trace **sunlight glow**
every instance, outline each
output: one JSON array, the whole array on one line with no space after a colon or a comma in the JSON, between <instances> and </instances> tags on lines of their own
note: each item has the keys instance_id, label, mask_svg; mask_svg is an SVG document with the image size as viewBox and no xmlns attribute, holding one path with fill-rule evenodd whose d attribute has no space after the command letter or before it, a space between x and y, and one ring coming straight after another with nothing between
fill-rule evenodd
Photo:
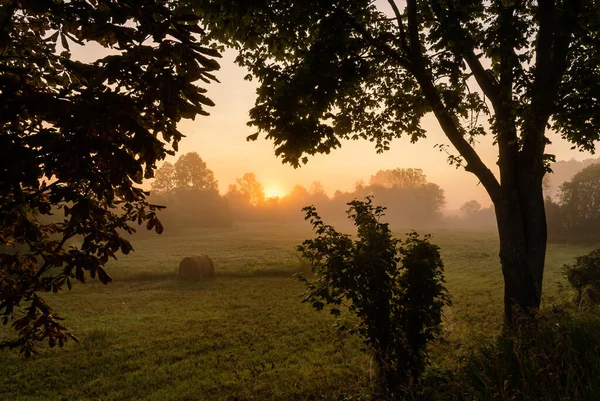
<instances>
[{"instance_id":1,"label":"sunlight glow","mask_svg":"<svg viewBox=\"0 0 600 401\"><path fill-rule=\"evenodd\" d=\"M265 194L267 198L272 198L281 197L282 195L280 190L276 188L268 188L266 189L265 190Z\"/></svg>"}]
</instances>

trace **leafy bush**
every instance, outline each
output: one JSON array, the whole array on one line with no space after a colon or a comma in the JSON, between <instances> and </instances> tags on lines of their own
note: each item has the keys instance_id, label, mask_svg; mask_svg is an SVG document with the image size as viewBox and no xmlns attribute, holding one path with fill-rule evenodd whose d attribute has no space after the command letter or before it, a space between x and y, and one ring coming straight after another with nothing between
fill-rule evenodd
<instances>
[{"instance_id":1,"label":"leafy bush","mask_svg":"<svg viewBox=\"0 0 600 401\"><path fill-rule=\"evenodd\" d=\"M371 351L379 369L378 376L385 389L393 396L409 390L422 373L427 363L427 344L439 333L443 307L450 304L450 298L444 285L443 268L438 246L429 243L429 236L421 238L414 231L403 241L394 238L387 224L379 222L386 208L372 205L372 199L368 197L366 202L355 200L347 204L351 207L347 212L357 228L358 240L353 240L350 235L339 233L331 226L325 225L313 206L305 207L306 219L310 221L317 235L315 239L305 241L298 249L310 261L315 277L312 281L300 276L307 287L304 302L310 302L316 310L322 310L327 306L332 314L340 316L343 306L357 317L358 323L353 329L341 324L339 329L356 331Z\"/></svg>"},{"instance_id":2,"label":"leafy bush","mask_svg":"<svg viewBox=\"0 0 600 401\"><path fill-rule=\"evenodd\" d=\"M582 304L595 305L600 303L600 249L596 249L585 255L577 257L572 265L564 265L564 274L571 286L575 289L577 293L575 301L577 305L581 306Z\"/></svg>"}]
</instances>

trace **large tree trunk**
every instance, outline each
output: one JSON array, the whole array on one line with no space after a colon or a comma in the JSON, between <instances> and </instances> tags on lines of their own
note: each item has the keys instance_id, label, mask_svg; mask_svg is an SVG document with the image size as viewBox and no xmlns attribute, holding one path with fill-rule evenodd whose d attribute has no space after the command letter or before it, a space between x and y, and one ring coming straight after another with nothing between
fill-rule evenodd
<instances>
[{"instance_id":1,"label":"large tree trunk","mask_svg":"<svg viewBox=\"0 0 600 401\"><path fill-rule=\"evenodd\" d=\"M495 202L495 207L500 243L500 258L505 285L504 297L505 317L505 324L509 327L514 326L521 317L526 318L534 317L540 306L547 237L546 221L541 181L541 177L535 177L531 174L521 178L515 188L503 188L503 197Z\"/></svg>"}]
</instances>

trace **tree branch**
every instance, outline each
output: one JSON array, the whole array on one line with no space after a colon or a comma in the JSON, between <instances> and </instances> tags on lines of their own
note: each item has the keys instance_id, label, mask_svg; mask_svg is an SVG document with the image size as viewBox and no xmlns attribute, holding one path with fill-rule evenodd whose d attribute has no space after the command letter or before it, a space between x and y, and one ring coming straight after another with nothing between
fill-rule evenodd
<instances>
[{"instance_id":1,"label":"tree branch","mask_svg":"<svg viewBox=\"0 0 600 401\"><path fill-rule=\"evenodd\" d=\"M408 26L411 52L410 57L411 62L409 71L413 73L444 132L450 141L467 163L465 170L469 171L477 176L494 202L501 198L501 187L493 174L482 161L479 156L465 138L461 128L457 124L458 119L445 107L438 92L434 85L431 72L426 66L420 43L416 0L407 0Z\"/></svg>"},{"instance_id":2,"label":"tree branch","mask_svg":"<svg viewBox=\"0 0 600 401\"><path fill-rule=\"evenodd\" d=\"M409 52L410 50L408 42L406 36L402 20L401 14L398 7L394 0L388 0L388 4L389 3L395 15L395 19L396 19L400 34L401 45L404 51Z\"/></svg>"},{"instance_id":3,"label":"tree branch","mask_svg":"<svg viewBox=\"0 0 600 401\"><path fill-rule=\"evenodd\" d=\"M498 91L497 84L490 77L478 58L475 54L475 43L471 36L457 24L456 29L456 34L453 35L447 19L443 12L444 8L441 5L438 0L431 2L431 6L434 13L440 22L443 29L444 37L447 43L453 42L458 44L453 46L463 58L471 70L476 81L485 95L489 98L496 114L502 106L502 104L498 96ZM449 2L448 11L452 12L453 8L452 2Z\"/></svg>"},{"instance_id":4,"label":"tree branch","mask_svg":"<svg viewBox=\"0 0 600 401\"><path fill-rule=\"evenodd\" d=\"M553 0L539 0L537 15L540 25L536 42L536 62L532 87L530 111L527 115L524 125L523 152L528 156L530 165L542 163L543 151L545 144L545 128L552 111L561 81L568 64L567 58L573 34L582 5L581 0L573 0L563 4L560 21L556 22L556 6Z\"/></svg>"},{"instance_id":5,"label":"tree branch","mask_svg":"<svg viewBox=\"0 0 600 401\"><path fill-rule=\"evenodd\" d=\"M519 170L518 165L518 157L519 147L517 136L516 122L513 107L513 90L515 65L519 62L515 57L514 48L510 39L516 35L514 31L514 6L505 6L498 0L497 5L499 9L498 28L498 35L506 39L501 41L499 48L500 60L499 64L500 76L498 87L498 99L500 103L496 116L495 126L499 151L500 182L508 188L513 188L518 181ZM511 193L511 197L517 195Z\"/></svg>"}]
</instances>

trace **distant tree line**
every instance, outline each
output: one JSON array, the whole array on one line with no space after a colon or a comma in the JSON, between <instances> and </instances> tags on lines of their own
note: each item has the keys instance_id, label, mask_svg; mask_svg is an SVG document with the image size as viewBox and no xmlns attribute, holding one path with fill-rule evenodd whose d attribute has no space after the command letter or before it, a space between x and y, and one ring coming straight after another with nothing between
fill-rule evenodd
<instances>
[{"instance_id":1,"label":"distant tree line","mask_svg":"<svg viewBox=\"0 0 600 401\"><path fill-rule=\"evenodd\" d=\"M557 162L552 165L553 173L545 177L544 187L545 197L545 207L547 219L549 241L554 242L586 243L593 244L600 242L600 159L590 159L583 161L570 160ZM493 207L483 207L477 200L470 200L461 206L457 215L447 217L445 221L447 226L463 228L486 229L493 229L496 225Z\"/></svg>"},{"instance_id":2,"label":"distant tree line","mask_svg":"<svg viewBox=\"0 0 600 401\"><path fill-rule=\"evenodd\" d=\"M352 191L336 191L329 197L320 182L315 180L309 188L297 184L287 195L279 197L267 197L263 186L254 173L246 173L229 186L225 194L221 195L213 172L196 152L183 154L174 164L166 162L157 171L151 187L151 202L166 206L159 216L166 229L174 231L185 228L202 227L230 227L236 222L302 222L304 216L301 209L308 205L315 205L328 220L340 224L345 224L347 219L343 211L352 200L372 196L381 204L387 207L385 218L392 226L409 228L438 226L469 229L495 230L496 220L493 206L483 207L476 199L463 203L456 215L444 217L441 210L445 205L444 191L437 184L429 182L421 169L410 168L381 170L371 176L368 182L358 181ZM600 236L600 164L572 161L558 162L552 166L557 170L545 182L546 194L545 204L548 222L548 236L551 241L566 242L596 242ZM552 183L558 178L571 177L560 186ZM579 166L579 173L574 167Z\"/></svg>"},{"instance_id":3,"label":"distant tree line","mask_svg":"<svg viewBox=\"0 0 600 401\"><path fill-rule=\"evenodd\" d=\"M450 227L464 229L489 230L496 230L496 219L493 206L484 207L476 200L470 200L461 205L457 214L445 217L445 226Z\"/></svg>"},{"instance_id":4,"label":"distant tree line","mask_svg":"<svg viewBox=\"0 0 600 401\"><path fill-rule=\"evenodd\" d=\"M280 197L267 197L263 186L254 173L246 173L229 186L224 196L219 194L217 181L213 172L196 152L183 154L174 164L166 162L157 171L151 186L151 199L153 203L166 206L159 216L166 229L176 230L188 227L229 227L236 221L302 222L304 216L301 209L308 205L316 205L330 221L346 222L346 217L343 211L347 209L347 203L355 199L373 195L378 202L387 206L386 221L396 226L414 227L439 223L442 218L441 209L445 204L444 191L436 184L429 182L421 169L405 169L381 170L371 177L367 184L361 181L356 184L354 190L345 192L337 190L332 197L327 195L321 183L316 181L308 188L297 184L290 193Z\"/></svg>"}]
</instances>

